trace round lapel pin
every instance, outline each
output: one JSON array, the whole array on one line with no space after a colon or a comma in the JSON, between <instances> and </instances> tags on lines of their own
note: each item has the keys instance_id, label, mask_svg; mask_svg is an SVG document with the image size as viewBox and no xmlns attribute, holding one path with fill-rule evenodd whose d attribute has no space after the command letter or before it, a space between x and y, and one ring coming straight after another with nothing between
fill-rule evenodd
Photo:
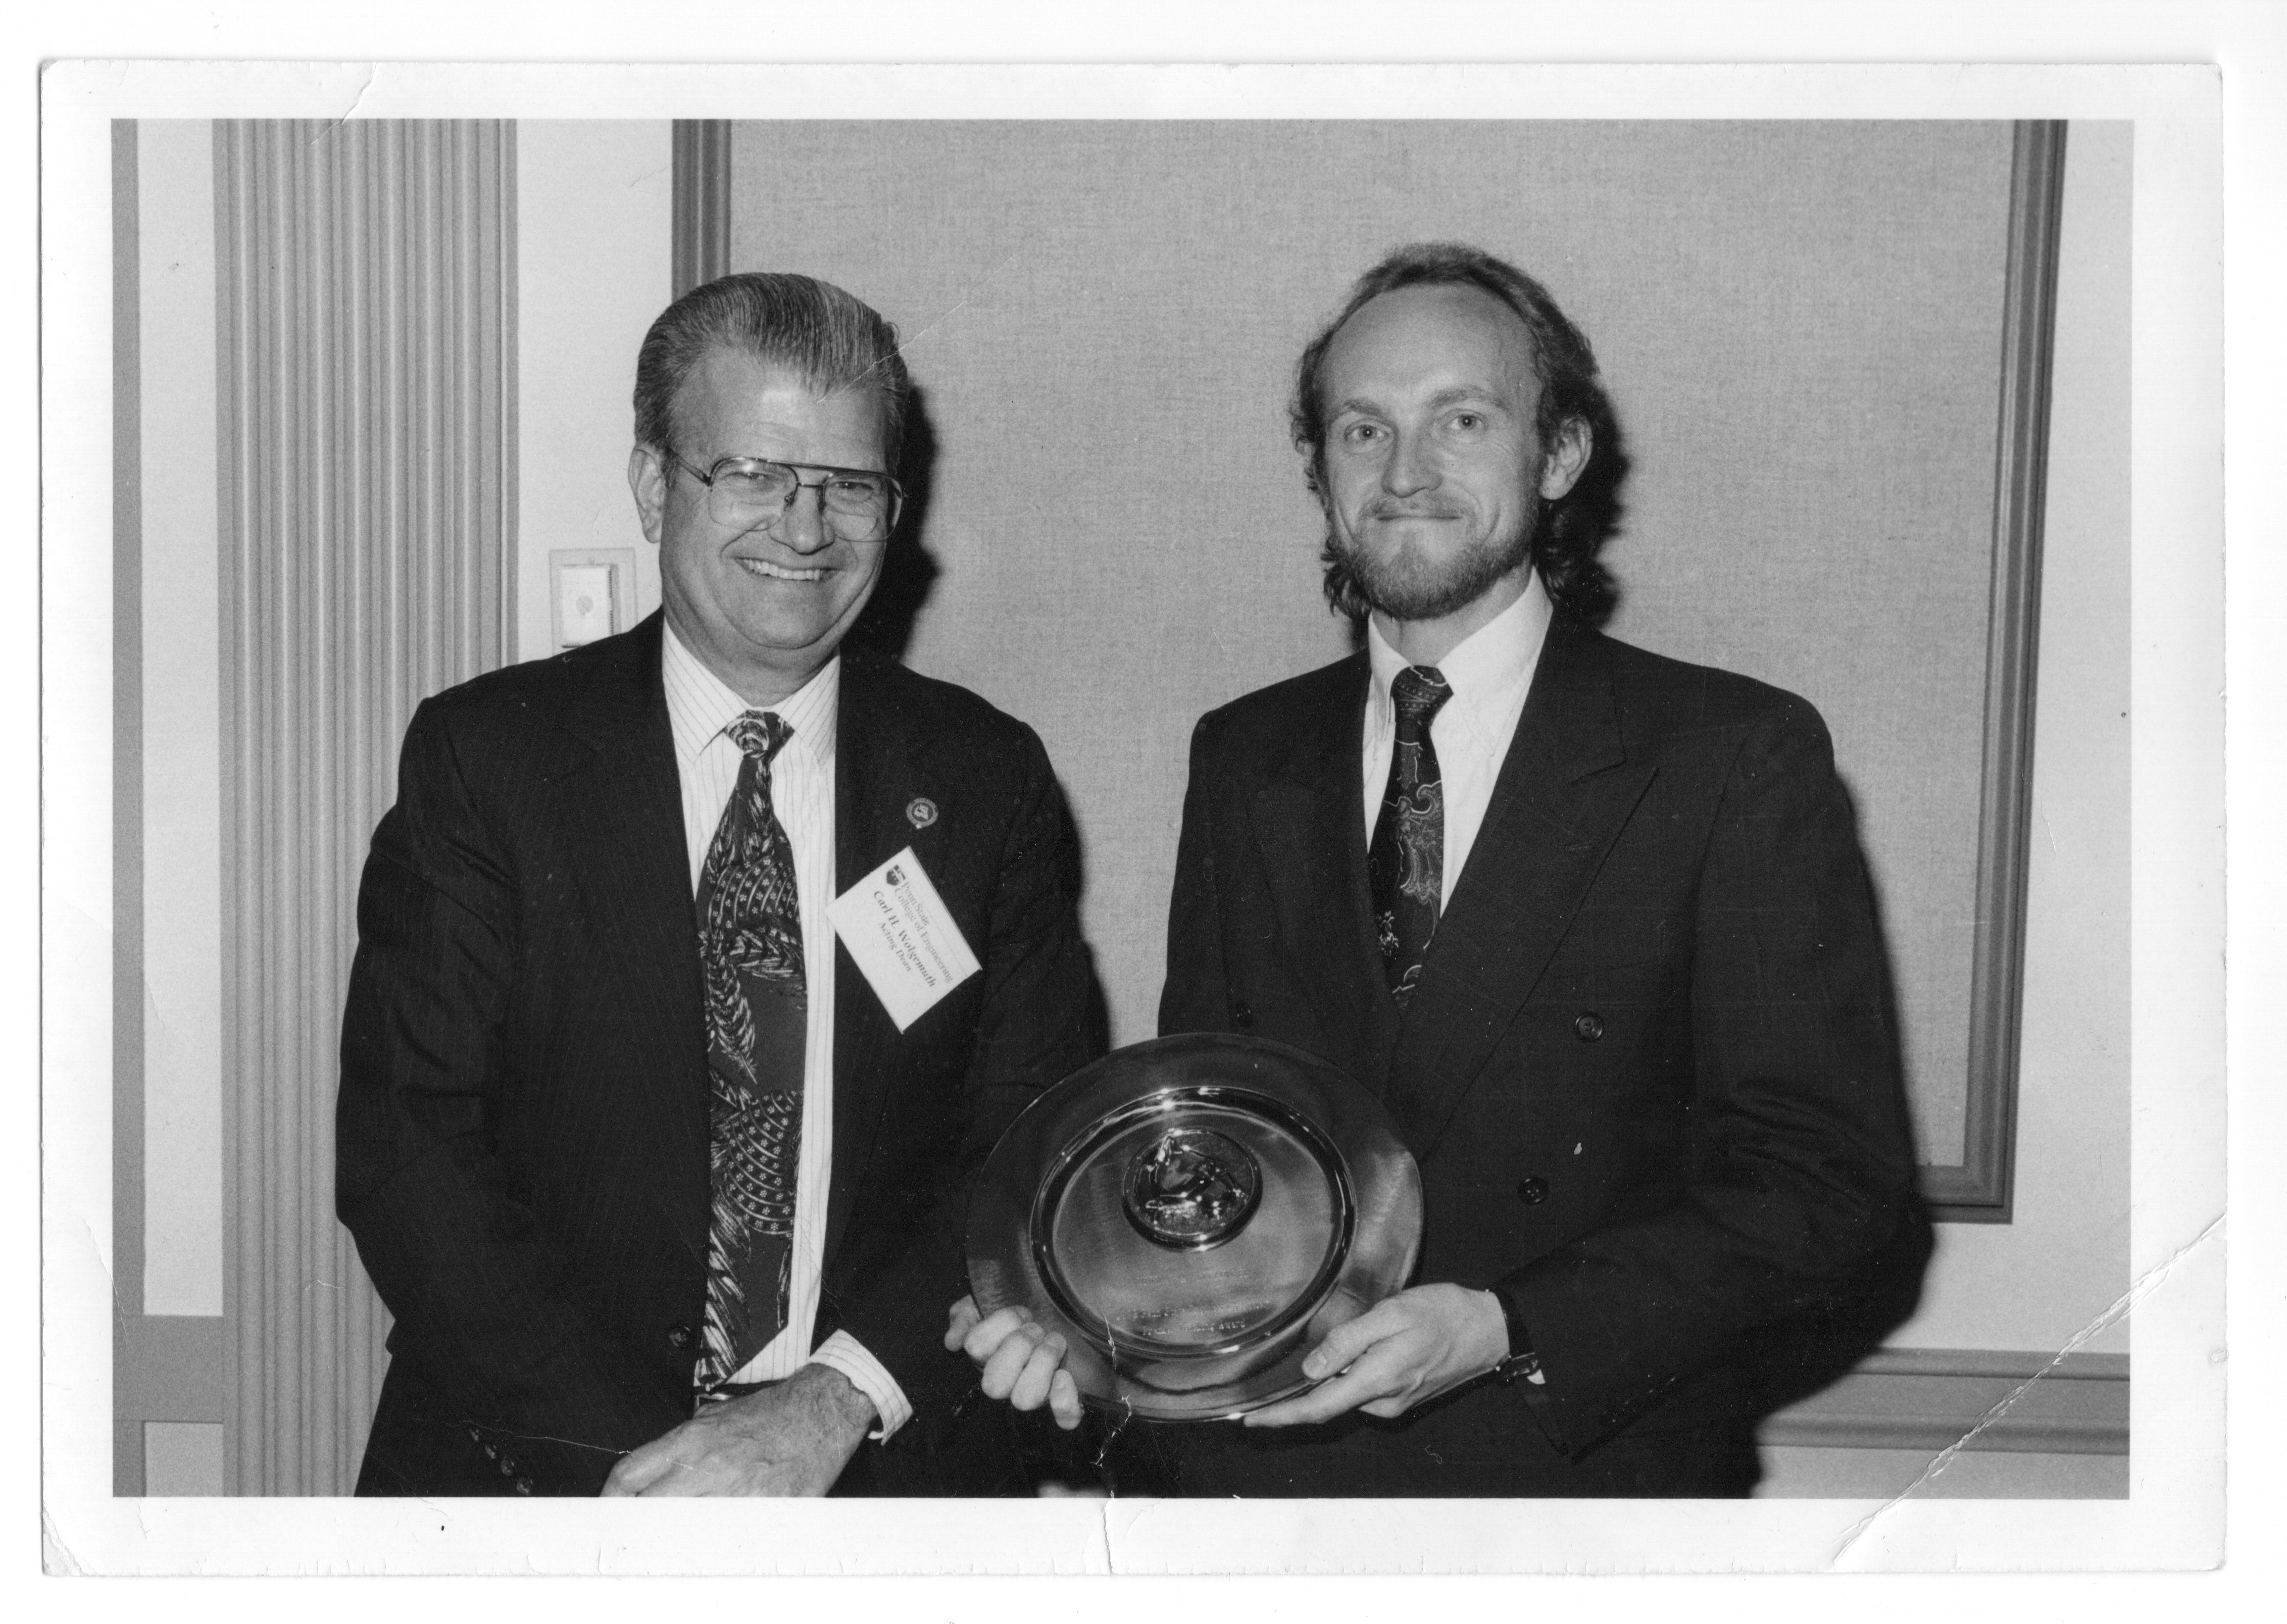
<instances>
[{"instance_id":1,"label":"round lapel pin","mask_svg":"<svg viewBox=\"0 0 2287 1624\"><path fill-rule=\"evenodd\" d=\"M938 819L938 809L933 801L924 797L915 797L906 807L906 816L912 825L918 830L931 826Z\"/></svg>"}]
</instances>

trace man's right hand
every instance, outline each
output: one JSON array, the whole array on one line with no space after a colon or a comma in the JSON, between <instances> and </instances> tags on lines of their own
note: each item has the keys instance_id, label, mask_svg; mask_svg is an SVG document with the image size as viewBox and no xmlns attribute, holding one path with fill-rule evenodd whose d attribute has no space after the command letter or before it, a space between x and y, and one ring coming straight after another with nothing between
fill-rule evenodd
<instances>
[{"instance_id":1,"label":"man's right hand","mask_svg":"<svg viewBox=\"0 0 2287 1624\"><path fill-rule=\"evenodd\" d=\"M1032 1411L1046 1401L1059 1428L1069 1431L1078 1427L1082 1407L1072 1376L1062 1364L1067 1344L1063 1335L1047 1331L1018 1307L1006 1308L982 1318L972 1297L965 1296L951 1306L944 1346L965 1353L981 1368L980 1387L988 1398L1008 1400L1016 1409Z\"/></svg>"},{"instance_id":2,"label":"man's right hand","mask_svg":"<svg viewBox=\"0 0 2287 1624\"><path fill-rule=\"evenodd\" d=\"M691 1419L620 1460L601 1491L604 1496L729 1495L823 1495L832 1486L876 1418L873 1405L842 1373L824 1365L809 1365L792 1376L740 1398L706 1405Z\"/></svg>"}]
</instances>

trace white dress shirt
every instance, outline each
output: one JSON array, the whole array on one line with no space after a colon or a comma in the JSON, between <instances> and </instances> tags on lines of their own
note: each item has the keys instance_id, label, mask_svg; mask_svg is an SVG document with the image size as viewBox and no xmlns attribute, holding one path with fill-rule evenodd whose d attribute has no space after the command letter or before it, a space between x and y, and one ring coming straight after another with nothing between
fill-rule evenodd
<instances>
[{"instance_id":1,"label":"white dress shirt","mask_svg":"<svg viewBox=\"0 0 2287 1624\"><path fill-rule=\"evenodd\" d=\"M835 883L835 750L840 665L835 656L801 690L773 706L751 707L684 645L669 626L663 639L663 680L678 765L692 887L695 897L708 852L738 778L743 754L724 730L739 716L758 707L778 714L793 730L771 766L772 806L793 849L808 993L803 1090L787 1323L781 1333L734 1375L740 1383L783 1379L811 1362L838 1370L872 1401L880 1418L872 1436L884 1439L911 1417L911 1407L894 1378L856 1339L838 1330L813 1352L810 1347L821 1288L825 1230L832 1163L835 939L827 912Z\"/></svg>"},{"instance_id":2,"label":"white dress shirt","mask_svg":"<svg viewBox=\"0 0 2287 1624\"><path fill-rule=\"evenodd\" d=\"M1553 610L1536 572L1517 601L1454 648L1435 666L1452 689L1452 695L1433 717L1430 730L1444 790L1444 823L1440 904L1448 906L1488 808L1493 787L1526 700ZM1369 846L1381 812L1395 741L1396 709L1389 695L1394 677L1411 665L1369 619L1368 642L1371 679L1364 721L1364 816Z\"/></svg>"}]
</instances>

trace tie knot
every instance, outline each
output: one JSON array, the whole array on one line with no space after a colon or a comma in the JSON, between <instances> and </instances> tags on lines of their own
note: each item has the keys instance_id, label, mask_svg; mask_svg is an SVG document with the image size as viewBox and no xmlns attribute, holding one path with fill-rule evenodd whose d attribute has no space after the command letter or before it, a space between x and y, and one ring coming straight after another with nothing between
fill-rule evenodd
<instances>
[{"instance_id":1,"label":"tie knot","mask_svg":"<svg viewBox=\"0 0 2287 1624\"><path fill-rule=\"evenodd\" d=\"M1426 729L1437 711L1452 696L1452 688L1435 666L1411 666L1397 674L1390 687L1400 732L1415 737Z\"/></svg>"},{"instance_id":2,"label":"tie knot","mask_svg":"<svg viewBox=\"0 0 2287 1624\"><path fill-rule=\"evenodd\" d=\"M759 766L766 767L793 735L793 727L775 713L748 711L733 720L725 729L732 743L747 755L755 759Z\"/></svg>"}]
</instances>

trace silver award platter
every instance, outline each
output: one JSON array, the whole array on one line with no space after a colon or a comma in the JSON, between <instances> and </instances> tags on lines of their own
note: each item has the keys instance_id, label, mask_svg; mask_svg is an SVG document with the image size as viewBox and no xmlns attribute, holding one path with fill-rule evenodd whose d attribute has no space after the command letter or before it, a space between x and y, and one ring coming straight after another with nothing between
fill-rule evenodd
<instances>
[{"instance_id":1,"label":"silver award platter","mask_svg":"<svg viewBox=\"0 0 2287 1624\"><path fill-rule=\"evenodd\" d=\"M1017 1305L1067 1341L1066 1366L1090 1406L1165 1421L1233 1417L1310 1386L1300 1360L1330 1330L1400 1288L1414 1265L1422 1215L1418 1171L1377 1101L1338 1067L1292 1047L1243 1037L1199 1034L1124 1047L1074 1074L1032 1102L1000 1139L972 1192L966 1239L970 1288L982 1313Z\"/></svg>"}]
</instances>

